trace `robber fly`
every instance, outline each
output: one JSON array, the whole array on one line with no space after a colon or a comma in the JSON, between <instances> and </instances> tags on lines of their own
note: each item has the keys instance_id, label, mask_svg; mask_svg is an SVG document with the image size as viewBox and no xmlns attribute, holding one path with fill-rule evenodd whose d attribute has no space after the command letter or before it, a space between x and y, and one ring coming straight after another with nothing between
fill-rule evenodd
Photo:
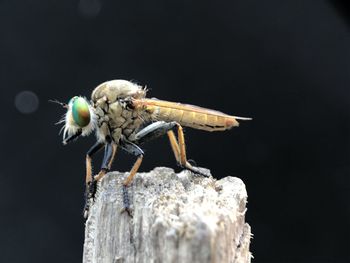
<instances>
[{"instance_id":1,"label":"robber fly","mask_svg":"<svg viewBox=\"0 0 350 263\"><path fill-rule=\"evenodd\" d=\"M192 165L187 161L184 135L182 126L209 131L223 131L239 125L238 120L250 120L250 118L232 116L216 111L196 106L160 100L153 98L146 98L147 89L126 80L113 80L102 83L93 90L90 101L80 96L73 97L68 104L57 102L68 110L59 123L64 123L63 129L63 145L81 136L86 136L95 131L97 141L86 154L86 187L84 217L88 216L89 208L94 198L96 190L96 184L110 169L118 147L133 155L137 158L128 176L123 183L123 197L124 209L130 214L129 200L127 190L139 168L143 159L144 153L140 145L145 142L166 134L169 139L172 150L179 165L197 174L208 176L201 169ZM105 150L101 168L98 174L93 177L92 168L92 156L104 147ZM173 131L177 130L177 137Z\"/></svg>"}]
</instances>

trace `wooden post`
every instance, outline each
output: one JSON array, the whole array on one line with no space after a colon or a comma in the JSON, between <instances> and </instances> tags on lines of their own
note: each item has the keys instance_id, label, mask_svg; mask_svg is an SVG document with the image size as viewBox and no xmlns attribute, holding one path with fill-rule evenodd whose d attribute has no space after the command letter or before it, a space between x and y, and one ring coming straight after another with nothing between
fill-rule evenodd
<instances>
[{"instance_id":1,"label":"wooden post","mask_svg":"<svg viewBox=\"0 0 350 263\"><path fill-rule=\"evenodd\" d=\"M86 223L83 259L83 263L119 263L123 262L186 263L249 263L252 257L249 248L251 234L250 227L245 221L247 195L244 183L240 179L233 177L228 177L218 180L196 176L186 170L176 175L172 169L161 167L147 173L138 173L129 189L130 201L133 212L133 219L126 213L121 213L122 203L122 180L126 177L127 173L112 172L107 174L99 184L95 202L90 211L90 215Z\"/></svg>"}]
</instances>

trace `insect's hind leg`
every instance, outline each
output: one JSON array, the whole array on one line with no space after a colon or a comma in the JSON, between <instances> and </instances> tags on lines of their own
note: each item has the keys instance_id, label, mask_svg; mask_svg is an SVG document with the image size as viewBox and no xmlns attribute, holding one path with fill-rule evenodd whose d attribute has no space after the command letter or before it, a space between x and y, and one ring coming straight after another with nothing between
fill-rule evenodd
<instances>
[{"instance_id":1,"label":"insect's hind leg","mask_svg":"<svg viewBox=\"0 0 350 263\"><path fill-rule=\"evenodd\" d=\"M181 166L195 173L208 177L209 174L196 167L191 165L187 160L186 153L185 141L182 126L178 123L174 121L170 122L158 121L147 126L136 134L134 142L139 143L143 143L151 140L166 134L168 135L170 141L171 147L174 153L177 162ZM176 126L179 140L177 140L173 130Z\"/></svg>"},{"instance_id":2,"label":"insect's hind leg","mask_svg":"<svg viewBox=\"0 0 350 263\"><path fill-rule=\"evenodd\" d=\"M178 141L173 131L171 129L167 132L170 143L175 156L175 158L180 165L185 168L197 174L207 177L211 176L197 167L193 166L187 161L186 152L186 148L183 130L182 126L180 124L176 123L177 129Z\"/></svg>"},{"instance_id":3,"label":"insect's hind leg","mask_svg":"<svg viewBox=\"0 0 350 263\"><path fill-rule=\"evenodd\" d=\"M157 121L145 127L141 130L135 135L135 140L132 141L138 144L142 144L148 141L155 139L164 135L170 130L174 128L177 124L177 123L173 121L174 122Z\"/></svg>"}]
</instances>

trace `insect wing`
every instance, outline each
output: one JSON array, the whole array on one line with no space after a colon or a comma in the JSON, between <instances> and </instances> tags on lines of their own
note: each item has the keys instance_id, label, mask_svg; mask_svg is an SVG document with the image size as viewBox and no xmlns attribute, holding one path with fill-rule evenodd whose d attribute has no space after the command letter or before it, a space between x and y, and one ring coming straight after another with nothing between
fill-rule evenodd
<instances>
[{"instance_id":1,"label":"insect wing","mask_svg":"<svg viewBox=\"0 0 350 263\"><path fill-rule=\"evenodd\" d=\"M136 108L142 107L146 111L153 115L154 118L158 120L169 121L176 121L184 126L210 131L219 131L228 129L239 125L236 119L251 119L249 118L237 117L228 115L219 111L209 109L193 105L167 101L163 100L153 99L148 99L137 99L133 100L133 103Z\"/></svg>"}]
</instances>

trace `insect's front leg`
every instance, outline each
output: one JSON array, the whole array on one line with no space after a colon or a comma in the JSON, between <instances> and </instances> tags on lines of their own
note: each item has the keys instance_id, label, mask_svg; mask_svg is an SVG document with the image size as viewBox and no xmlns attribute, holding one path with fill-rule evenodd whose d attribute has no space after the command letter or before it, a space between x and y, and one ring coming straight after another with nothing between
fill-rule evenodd
<instances>
[{"instance_id":1,"label":"insect's front leg","mask_svg":"<svg viewBox=\"0 0 350 263\"><path fill-rule=\"evenodd\" d=\"M104 158L103 159L101 169L99 173L92 179L98 182L110 169L116 154L117 146L111 139L108 139L108 141L105 146Z\"/></svg>"},{"instance_id":2,"label":"insect's front leg","mask_svg":"<svg viewBox=\"0 0 350 263\"><path fill-rule=\"evenodd\" d=\"M107 143L103 142L97 142L88 152L86 158L86 184L85 199L84 214L84 218L87 218L89 212L90 206L94 199L96 192L97 182L110 170L116 151L117 147L116 147L115 143L110 140L107 140ZM92 172L91 157L105 146L104 156L101 169L98 175L92 177Z\"/></svg>"},{"instance_id":3,"label":"insect's front leg","mask_svg":"<svg viewBox=\"0 0 350 263\"><path fill-rule=\"evenodd\" d=\"M64 140L62 143L64 144L62 145L66 145L70 142L76 139L82 134L82 130L80 128L76 133L72 135L65 139Z\"/></svg>"},{"instance_id":4,"label":"insect's front leg","mask_svg":"<svg viewBox=\"0 0 350 263\"><path fill-rule=\"evenodd\" d=\"M84 218L87 218L89 208L90 204L89 203L94 197L96 190L96 183L93 179L92 174L92 159L93 155L103 148L106 144L103 142L96 142L89 150L86 155L86 179L85 198L84 213L83 211Z\"/></svg>"}]
</instances>

